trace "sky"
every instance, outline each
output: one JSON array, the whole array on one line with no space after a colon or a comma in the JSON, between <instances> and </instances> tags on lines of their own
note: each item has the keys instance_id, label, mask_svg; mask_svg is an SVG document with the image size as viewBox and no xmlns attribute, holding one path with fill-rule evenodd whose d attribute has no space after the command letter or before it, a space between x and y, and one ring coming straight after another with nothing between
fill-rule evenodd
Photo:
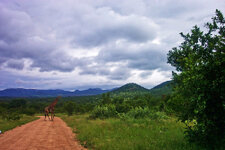
<instances>
[{"instance_id":1,"label":"sky","mask_svg":"<svg viewBox=\"0 0 225 150\"><path fill-rule=\"evenodd\" d=\"M174 68L167 64L167 55L168 51L175 47L179 46L183 39L179 36L179 32L188 33L195 24L203 29L205 23L210 21L215 14L215 10L219 8L224 14L225 0L62 0L0 0L0 89L13 88L57 89L69 90L95 88L109 89L121 86L127 83L137 83L149 89L165 81L171 80Z\"/></svg>"}]
</instances>

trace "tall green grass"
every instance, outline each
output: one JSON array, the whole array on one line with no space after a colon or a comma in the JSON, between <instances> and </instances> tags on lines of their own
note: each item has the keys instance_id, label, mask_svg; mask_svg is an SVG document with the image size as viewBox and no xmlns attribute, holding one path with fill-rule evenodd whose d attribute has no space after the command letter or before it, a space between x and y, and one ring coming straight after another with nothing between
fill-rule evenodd
<instances>
[{"instance_id":1,"label":"tall green grass","mask_svg":"<svg viewBox=\"0 0 225 150\"><path fill-rule=\"evenodd\" d=\"M2 119L0 116L0 129L2 133L3 133L8 130L12 129L16 127L27 123L33 121L37 119L39 119L39 117L31 116L24 115L18 120L8 120Z\"/></svg>"},{"instance_id":2,"label":"tall green grass","mask_svg":"<svg viewBox=\"0 0 225 150\"><path fill-rule=\"evenodd\" d=\"M60 116L71 128L72 126L73 131L77 133L78 138L84 146L90 149L105 150L143 150L147 149L154 150L194 150L201 149L194 145L190 145L184 138L184 133L183 135L184 128L184 124L177 122L175 118L171 118L166 120L162 120L138 119L132 119L123 121L119 119L113 118L102 120L98 119L94 120L87 119L89 115L76 115L68 117L69 116L61 115Z\"/></svg>"}]
</instances>

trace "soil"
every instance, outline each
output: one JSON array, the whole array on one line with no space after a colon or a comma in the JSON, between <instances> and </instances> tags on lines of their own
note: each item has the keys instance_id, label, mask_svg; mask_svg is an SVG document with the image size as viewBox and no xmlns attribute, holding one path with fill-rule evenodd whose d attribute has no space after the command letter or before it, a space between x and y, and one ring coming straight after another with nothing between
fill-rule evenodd
<instances>
[{"instance_id":1,"label":"soil","mask_svg":"<svg viewBox=\"0 0 225 150\"><path fill-rule=\"evenodd\" d=\"M54 150L86 150L78 143L80 142L75 139L75 135L72 131L71 128L68 127L64 121L57 117L54 118L54 121L44 121L44 117L39 117L41 118L37 120L15 128L2 134L0 134L0 150Z\"/></svg>"}]
</instances>

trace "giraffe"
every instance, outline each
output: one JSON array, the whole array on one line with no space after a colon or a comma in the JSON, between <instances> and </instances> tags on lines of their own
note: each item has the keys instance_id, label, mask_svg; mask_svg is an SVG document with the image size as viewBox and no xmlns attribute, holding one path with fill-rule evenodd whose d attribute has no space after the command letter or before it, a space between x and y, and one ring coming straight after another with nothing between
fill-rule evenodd
<instances>
[{"instance_id":1,"label":"giraffe","mask_svg":"<svg viewBox=\"0 0 225 150\"><path fill-rule=\"evenodd\" d=\"M46 117L47 115L50 121L49 114L50 112L51 114L51 120L53 121L55 115L54 112L54 108L57 103L59 99L60 98L62 97L58 96L49 106L45 107L45 119L46 121Z\"/></svg>"}]
</instances>

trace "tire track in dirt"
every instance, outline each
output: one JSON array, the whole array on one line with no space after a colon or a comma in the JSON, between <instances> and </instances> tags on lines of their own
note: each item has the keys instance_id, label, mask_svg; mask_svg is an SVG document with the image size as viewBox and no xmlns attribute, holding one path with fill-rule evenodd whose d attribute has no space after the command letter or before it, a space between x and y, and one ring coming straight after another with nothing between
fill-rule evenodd
<instances>
[{"instance_id":1,"label":"tire track in dirt","mask_svg":"<svg viewBox=\"0 0 225 150\"><path fill-rule=\"evenodd\" d=\"M53 150L51 149L58 150L86 150L79 143L75 138L75 135L69 127L60 118L56 117L55 116L54 121L44 121L44 117L39 117L41 118L37 120L26 124L9 131L5 132L5 133L0 135L0 150Z\"/></svg>"}]
</instances>

